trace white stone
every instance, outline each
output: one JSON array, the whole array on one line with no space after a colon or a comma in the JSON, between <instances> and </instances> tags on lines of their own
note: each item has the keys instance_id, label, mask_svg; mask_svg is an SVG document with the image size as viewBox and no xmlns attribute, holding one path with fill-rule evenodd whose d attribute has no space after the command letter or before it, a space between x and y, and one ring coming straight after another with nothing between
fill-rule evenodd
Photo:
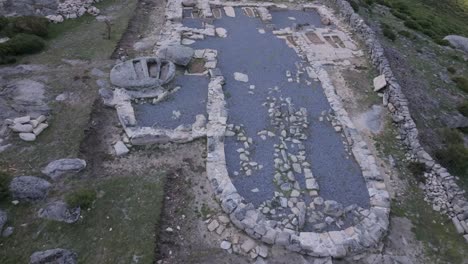
<instances>
[{"instance_id":1,"label":"white stone","mask_svg":"<svg viewBox=\"0 0 468 264\"><path fill-rule=\"evenodd\" d=\"M126 155L129 151L129 150L123 141L118 141L114 146L114 151L115 149L116 156L121 156Z\"/></svg>"},{"instance_id":2,"label":"white stone","mask_svg":"<svg viewBox=\"0 0 468 264\"><path fill-rule=\"evenodd\" d=\"M220 37L224 38L227 37L227 30L223 28L216 28L215 30L217 35Z\"/></svg>"},{"instance_id":3,"label":"white stone","mask_svg":"<svg viewBox=\"0 0 468 264\"><path fill-rule=\"evenodd\" d=\"M13 122L17 124L23 124L27 123L31 120L30 116L22 116L24 117L19 117L14 119Z\"/></svg>"},{"instance_id":4,"label":"white stone","mask_svg":"<svg viewBox=\"0 0 468 264\"><path fill-rule=\"evenodd\" d=\"M225 6L224 9L224 10L226 14L226 16L231 17L235 17L236 15L235 16L235 11L233 7L229 6Z\"/></svg>"},{"instance_id":5,"label":"white stone","mask_svg":"<svg viewBox=\"0 0 468 264\"><path fill-rule=\"evenodd\" d=\"M225 250L226 250L230 249L232 244L231 243L231 242L225 240L221 242L220 247Z\"/></svg>"},{"instance_id":6,"label":"white stone","mask_svg":"<svg viewBox=\"0 0 468 264\"><path fill-rule=\"evenodd\" d=\"M247 74L239 73L240 72L235 72L234 75L234 79L241 82L248 82L249 80L249 78Z\"/></svg>"},{"instance_id":7,"label":"white stone","mask_svg":"<svg viewBox=\"0 0 468 264\"><path fill-rule=\"evenodd\" d=\"M33 129L33 133L37 136L43 132L49 125L46 123L41 123L37 125L37 127Z\"/></svg>"},{"instance_id":8,"label":"white stone","mask_svg":"<svg viewBox=\"0 0 468 264\"><path fill-rule=\"evenodd\" d=\"M377 92L378 92L385 88L387 84L385 77L385 75L381 75L373 79L374 88L374 91Z\"/></svg>"},{"instance_id":9,"label":"white stone","mask_svg":"<svg viewBox=\"0 0 468 264\"><path fill-rule=\"evenodd\" d=\"M19 136L22 140L27 141L29 142L37 140L36 139L36 135L32 133L19 133Z\"/></svg>"}]
</instances>

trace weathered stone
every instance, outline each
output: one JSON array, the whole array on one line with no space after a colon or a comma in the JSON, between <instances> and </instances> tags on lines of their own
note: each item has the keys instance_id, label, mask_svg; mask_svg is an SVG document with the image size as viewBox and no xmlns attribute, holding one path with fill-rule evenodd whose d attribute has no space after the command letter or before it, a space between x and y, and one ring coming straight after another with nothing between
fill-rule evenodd
<instances>
[{"instance_id":1,"label":"weathered stone","mask_svg":"<svg viewBox=\"0 0 468 264\"><path fill-rule=\"evenodd\" d=\"M386 83L385 75L381 75L373 79L374 88L374 91L377 92L381 91L383 89L387 86L387 81Z\"/></svg>"},{"instance_id":2,"label":"weathered stone","mask_svg":"<svg viewBox=\"0 0 468 264\"><path fill-rule=\"evenodd\" d=\"M229 6L225 6L224 9L224 10L226 14L226 16L231 17L235 17L235 11L233 7Z\"/></svg>"},{"instance_id":3,"label":"weathered stone","mask_svg":"<svg viewBox=\"0 0 468 264\"><path fill-rule=\"evenodd\" d=\"M225 240L221 242L220 247L225 250L226 250L230 249L232 245L231 242Z\"/></svg>"},{"instance_id":4,"label":"weathered stone","mask_svg":"<svg viewBox=\"0 0 468 264\"><path fill-rule=\"evenodd\" d=\"M242 243L241 248L245 253L246 253L250 252L252 249L256 247L256 242L251 239L247 239Z\"/></svg>"},{"instance_id":5,"label":"weathered stone","mask_svg":"<svg viewBox=\"0 0 468 264\"><path fill-rule=\"evenodd\" d=\"M77 262L77 254L68 250L59 248L55 248L57 249L50 249L50 250L34 252L30 257L30 264L76 264Z\"/></svg>"},{"instance_id":6,"label":"weathered stone","mask_svg":"<svg viewBox=\"0 0 468 264\"><path fill-rule=\"evenodd\" d=\"M73 208L69 208L67 204L61 201L57 201L48 204L43 208L39 209L38 216L41 218L63 222L70 223L74 223L79 219L80 213L80 207Z\"/></svg>"},{"instance_id":7,"label":"weathered stone","mask_svg":"<svg viewBox=\"0 0 468 264\"><path fill-rule=\"evenodd\" d=\"M276 244L282 246L288 246L290 243L290 237L291 237L290 233L283 231L277 234L276 240Z\"/></svg>"},{"instance_id":8,"label":"weathered stone","mask_svg":"<svg viewBox=\"0 0 468 264\"><path fill-rule=\"evenodd\" d=\"M324 214L335 217L340 217L344 212L343 206L339 203L335 201L329 200L328 200L324 202L324 211L323 209Z\"/></svg>"},{"instance_id":9,"label":"weathered stone","mask_svg":"<svg viewBox=\"0 0 468 264\"><path fill-rule=\"evenodd\" d=\"M48 176L52 179L55 180L62 175L66 173L72 172L74 173L78 172L82 170L86 167L86 163L84 160L75 158L73 159L61 159L50 162L41 172Z\"/></svg>"},{"instance_id":10,"label":"weathered stone","mask_svg":"<svg viewBox=\"0 0 468 264\"><path fill-rule=\"evenodd\" d=\"M5 211L1 210L0 211L0 232L2 231L4 226L7 221L8 217L7 218L7 213Z\"/></svg>"},{"instance_id":11,"label":"weathered stone","mask_svg":"<svg viewBox=\"0 0 468 264\"><path fill-rule=\"evenodd\" d=\"M235 72L234 75L234 79L241 82L248 82L249 80L249 79L248 75L243 73L237 72Z\"/></svg>"},{"instance_id":12,"label":"weathered stone","mask_svg":"<svg viewBox=\"0 0 468 264\"><path fill-rule=\"evenodd\" d=\"M46 129L49 125L45 123L41 123L37 125L37 127L33 129L33 131L34 135L38 136L40 134Z\"/></svg>"},{"instance_id":13,"label":"weathered stone","mask_svg":"<svg viewBox=\"0 0 468 264\"><path fill-rule=\"evenodd\" d=\"M176 64L183 66L187 66L191 60L194 54L194 50L192 48L185 46L176 44L172 44L161 48L158 50L157 55L162 59L168 60L173 62Z\"/></svg>"},{"instance_id":14,"label":"weathered stone","mask_svg":"<svg viewBox=\"0 0 468 264\"><path fill-rule=\"evenodd\" d=\"M9 127L13 130L11 131L22 133L29 133L33 131L33 126L30 124L24 124L16 123L12 126Z\"/></svg>"},{"instance_id":15,"label":"weathered stone","mask_svg":"<svg viewBox=\"0 0 468 264\"><path fill-rule=\"evenodd\" d=\"M116 156L121 156L126 155L129 151L129 150L126 145L122 141L118 141L114 146L114 148Z\"/></svg>"},{"instance_id":16,"label":"weathered stone","mask_svg":"<svg viewBox=\"0 0 468 264\"><path fill-rule=\"evenodd\" d=\"M208 226L209 227L207 227L210 232L212 232L217 228L219 227L219 224L217 220L212 220Z\"/></svg>"},{"instance_id":17,"label":"weathered stone","mask_svg":"<svg viewBox=\"0 0 468 264\"><path fill-rule=\"evenodd\" d=\"M31 141L35 141L36 139L36 135L33 133L19 133L19 137L24 141L31 142Z\"/></svg>"},{"instance_id":18,"label":"weathered stone","mask_svg":"<svg viewBox=\"0 0 468 264\"><path fill-rule=\"evenodd\" d=\"M172 61L175 60L181 60L182 58L177 56L178 53L181 56L181 52L177 53L177 48L170 48L168 47L161 50L161 58L155 57L142 57L120 63L113 67L110 73L110 80L113 85L124 88L132 89L153 88L158 87L171 81L175 75L175 66ZM185 47L186 48L191 50L191 48Z\"/></svg>"},{"instance_id":19,"label":"weathered stone","mask_svg":"<svg viewBox=\"0 0 468 264\"><path fill-rule=\"evenodd\" d=\"M14 178L11 182L9 188L13 198L24 201L33 201L42 199L46 196L51 185L49 182L40 178L32 176L20 176Z\"/></svg>"},{"instance_id":20,"label":"weathered stone","mask_svg":"<svg viewBox=\"0 0 468 264\"><path fill-rule=\"evenodd\" d=\"M466 37L455 35L449 35L443 38L446 40L454 47L458 49L460 49L468 53L468 38Z\"/></svg>"},{"instance_id":21,"label":"weathered stone","mask_svg":"<svg viewBox=\"0 0 468 264\"><path fill-rule=\"evenodd\" d=\"M2 233L3 238L4 237L8 237L12 235L14 231L14 227L10 226L8 227L6 227Z\"/></svg>"}]
</instances>

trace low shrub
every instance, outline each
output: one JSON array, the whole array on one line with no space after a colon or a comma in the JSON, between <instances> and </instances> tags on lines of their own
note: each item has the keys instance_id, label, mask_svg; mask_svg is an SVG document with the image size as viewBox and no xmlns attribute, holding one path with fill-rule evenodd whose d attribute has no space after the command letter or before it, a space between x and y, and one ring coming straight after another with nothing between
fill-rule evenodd
<instances>
[{"instance_id":1,"label":"low shrub","mask_svg":"<svg viewBox=\"0 0 468 264\"><path fill-rule=\"evenodd\" d=\"M9 56L14 55L31 54L36 53L44 49L45 45L44 41L39 37L34 35L26 34L21 33L16 35L8 41L0 44L0 56Z\"/></svg>"},{"instance_id":2,"label":"low shrub","mask_svg":"<svg viewBox=\"0 0 468 264\"><path fill-rule=\"evenodd\" d=\"M12 33L23 33L30 34L42 37L47 37L48 33L48 23L49 23L47 19L43 17L31 16L23 16L21 17L16 17L11 19L10 25Z\"/></svg>"},{"instance_id":3,"label":"low shrub","mask_svg":"<svg viewBox=\"0 0 468 264\"><path fill-rule=\"evenodd\" d=\"M348 0L349 3L355 12L358 12L359 10L359 4L353 0Z\"/></svg>"},{"instance_id":4,"label":"low shrub","mask_svg":"<svg viewBox=\"0 0 468 264\"><path fill-rule=\"evenodd\" d=\"M389 28L386 27L382 29L382 31L383 35L392 41L395 41L396 39L396 34Z\"/></svg>"},{"instance_id":5,"label":"low shrub","mask_svg":"<svg viewBox=\"0 0 468 264\"><path fill-rule=\"evenodd\" d=\"M2 201L8 198L9 194L9 186L11 178L10 177L6 172L0 171L0 201Z\"/></svg>"},{"instance_id":6,"label":"low shrub","mask_svg":"<svg viewBox=\"0 0 468 264\"><path fill-rule=\"evenodd\" d=\"M8 19L4 17L0 17L0 31L2 30L8 25L9 21Z\"/></svg>"},{"instance_id":7,"label":"low shrub","mask_svg":"<svg viewBox=\"0 0 468 264\"><path fill-rule=\"evenodd\" d=\"M424 172L426 172L426 168L425 164L418 162L412 162L407 165L407 166L410 171L417 180L419 182L424 182L425 180L424 176Z\"/></svg>"},{"instance_id":8,"label":"low shrub","mask_svg":"<svg viewBox=\"0 0 468 264\"><path fill-rule=\"evenodd\" d=\"M409 39L412 39L414 37L410 32L405 30L402 30L398 32L399 34Z\"/></svg>"},{"instance_id":9,"label":"low shrub","mask_svg":"<svg viewBox=\"0 0 468 264\"><path fill-rule=\"evenodd\" d=\"M457 108L460 113L466 117L468 117L468 101L466 101L466 102Z\"/></svg>"},{"instance_id":10,"label":"low shrub","mask_svg":"<svg viewBox=\"0 0 468 264\"><path fill-rule=\"evenodd\" d=\"M452 80L456 83L458 88L464 92L468 93L468 79L467 79L464 77L458 76L460 77L454 77Z\"/></svg>"},{"instance_id":11,"label":"low shrub","mask_svg":"<svg viewBox=\"0 0 468 264\"><path fill-rule=\"evenodd\" d=\"M444 141L445 147L440 149L435 152L435 156L440 163L447 168L450 172L459 176L466 177L468 172L468 148L465 147L464 143L463 134L459 130L453 129L443 129L442 134Z\"/></svg>"},{"instance_id":12,"label":"low shrub","mask_svg":"<svg viewBox=\"0 0 468 264\"><path fill-rule=\"evenodd\" d=\"M446 40L438 38L434 38L436 39L433 39L436 44L443 46L450 46L450 42Z\"/></svg>"},{"instance_id":13,"label":"low shrub","mask_svg":"<svg viewBox=\"0 0 468 264\"><path fill-rule=\"evenodd\" d=\"M404 22L404 25L407 27L411 29L418 30L418 31L422 29L421 28L419 24L412 20L408 20Z\"/></svg>"},{"instance_id":14,"label":"low shrub","mask_svg":"<svg viewBox=\"0 0 468 264\"><path fill-rule=\"evenodd\" d=\"M74 192L66 196L66 201L69 206L74 208L75 207L79 207L84 210L90 208L95 200L96 200L96 193L94 190L90 189L82 189Z\"/></svg>"},{"instance_id":15,"label":"low shrub","mask_svg":"<svg viewBox=\"0 0 468 264\"><path fill-rule=\"evenodd\" d=\"M451 74L455 74L456 73L456 69L454 67L450 66L448 68L447 66L447 71Z\"/></svg>"}]
</instances>

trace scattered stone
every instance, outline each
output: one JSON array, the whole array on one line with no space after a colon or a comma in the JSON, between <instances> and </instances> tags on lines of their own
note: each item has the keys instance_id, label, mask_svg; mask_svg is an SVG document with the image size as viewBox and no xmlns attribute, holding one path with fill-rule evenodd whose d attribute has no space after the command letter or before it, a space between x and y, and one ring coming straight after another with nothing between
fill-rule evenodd
<instances>
[{"instance_id":1,"label":"scattered stone","mask_svg":"<svg viewBox=\"0 0 468 264\"><path fill-rule=\"evenodd\" d=\"M7 219L7 213L5 211L1 210L0 211L0 232L2 231L3 227L7 221L8 217Z\"/></svg>"},{"instance_id":2,"label":"scattered stone","mask_svg":"<svg viewBox=\"0 0 468 264\"><path fill-rule=\"evenodd\" d=\"M13 179L10 184L9 188L13 198L24 201L33 201L42 199L46 196L51 185L48 181L37 177L31 176L18 176Z\"/></svg>"},{"instance_id":3,"label":"scattered stone","mask_svg":"<svg viewBox=\"0 0 468 264\"><path fill-rule=\"evenodd\" d=\"M225 240L221 242L220 247L225 250L226 250L230 249L232 245L231 242Z\"/></svg>"},{"instance_id":4,"label":"scattered stone","mask_svg":"<svg viewBox=\"0 0 468 264\"><path fill-rule=\"evenodd\" d=\"M247 74L244 74L239 72L235 72L234 75L234 79L241 82L248 82L249 80L249 78Z\"/></svg>"},{"instance_id":5,"label":"scattered stone","mask_svg":"<svg viewBox=\"0 0 468 264\"><path fill-rule=\"evenodd\" d=\"M49 125L45 123L41 123L37 125L37 127L33 129L33 132L35 136L37 136L43 132Z\"/></svg>"},{"instance_id":6,"label":"scattered stone","mask_svg":"<svg viewBox=\"0 0 468 264\"><path fill-rule=\"evenodd\" d=\"M129 154L129 150L123 141L118 141L114 146L114 148L116 156L122 156L127 154L128 152Z\"/></svg>"},{"instance_id":7,"label":"scattered stone","mask_svg":"<svg viewBox=\"0 0 468 264\"><path fill-rule=\"evenodd\" d=\"M31 142L36 140L36 135L33 133L19 133L19 137L24 141Z\"/></svg>"},{"instance_id":8,"label":"scattered stone","mask_svg":"<svg viewBox=\"0 0 468 264\"><path fill-rule=\"evenodd\" d=\"M48 176L52 179L55 180L62 175L66 173L72 172L74 173L78 172L82 170L86 167L86 161L76 158L72 158L74 159L61 159L50 162L41 172Z\"/></svg>"},{"instance_id":9,"label":"scattered stone","mask_svg":"<svg viewBox=\"0 0 468 264\"><path fill-rule=\"evenodd\" d=\"M38 217L61 222L70 223L74 223L79 219L80 215L80 207L73 208L69 208L65 202L60 201L56 201L48 204L43 208L38 211Z\"/></svg>"},{"instance_id":10,"label":"scattered stone","mask_svg":"<svg viewBox=\"0 0 468 264\"><path fill-rule=\"evenodd\" d=\"M231 17L235 17L236 15L235 16L235 11L233 7L227 6L226 7L225 5L224 10L226 14L226 16Z\"/></svg>"},{"instance_id":11,"label":"scattered stone","mask_svg":"<svg viewBox=\"0 0 468 264\"><path fill-rule=\"evenodd\" d=\"M182 3L183 6L186 7L195 7L196 5L196 1L192 0L183 0Z\"/></svg>"},{"instance_id":12,"label":"scattered stone","mask_svg":"<svg viewBox=\"0 0 468 264\"><path fill-rule=\"evenodd\" d=\"M227 30L223 28L216 28L215 30L217 35L222 38L228 37L227 36Z\"/></svg>"},{"instance_id":13,"label":"scattered stone","mask_svg":"<svg viewBox=\"0 0 468 264\"><path fill-rule=\"evenodd\" d=\"M339 203L335 201L329 200L328 200L324 202L324 211L323 209L324 214L331 216L338 217L340 217L344 212L343 206Z\"/></svg>"},{"instance_id":14,"label":"scattered stone","mask_svg":"<svg viewBox=\"0 0 468 264\"><path fill-rule=\"evenodd\" d=\"M26 124L16 123L12 126L10 126L11 130L15 132L22 133L29 133L33 131L33 126L30 124Z\"/></svg>"},{"instance_id":15,"label":"scattered stone","mask_svg":"<svg viewBox=\"0 0 468 264\"><path fill-rule=\"evenodd\" d=\"M443 38L446 40L454 47L458 49L460 49L468 53L468 38L466 37L455 35L449 35Z\"/></svg>"},{"instance_id":16,"label":"scattered stone","mask_svg":"<svg viewBox=\"0 0 468 264\"><path fill-rule=\"evenodd\" d=\"M208 229L211 233L212 232L217 228L218 228L219 224L217 220L212 220L208 226Z\"/></svg>"},{"instance_id":17,"label":"scattered stone","mask_svg":"<svg viewBox=\"0 0 468 264\"><path fill-rule=\"evenodd\" d=\"M5 229L2 234L3 237L8 237L12 235L14 231L14 227L10 226L6 228Z\"/></svg>"},{"instance_id":18,"label":"scattered stone","mask_svg":"<svg viewBox=\"0 0 468 264\"><path fill-rule=\"evenodd\" d=\"M68 250L59 248L55 248L57 249L50 249L50 250L34 252L30 257L30 264L76 264L77 262L77 254Z\"/></svg>"},{"instance_id":19,"label":"scattered stone","mask_svg":"<svg viewBox=\"0 0 468 264\"><path fill-rule=\"evenodd\" d=\"M250 191L256 193L259 192L259 189L257 188L255 188Z\"/></svg>"},{"instance_id":20,"label":"scattered stone","mask_svg":"<svg viewBox=\"0 0 468 264\"><path fill-rule=\"evenodd\" d=\"M381 91L383 89L387 86L387 81L386 83L385 75L381 75L373 79L374 88L374 91L377 92Z\"/></svg>"},{"instance_id":21,"label":"scattered stone","mask_svg":"<svg viewBox=\"0 0 468 264\"><path fill-rule=\"evenodd\" d=\"M256 247L256 243L251 239L247 239L242 243L241 248L245 253L249 253L252 249Z\"/></svg>"},{"instance_id":22,"label":"scattered stone","mask_svg":"<svg viewBox=\"0 0 468 264\"><path fill-rule=\"evenodd\" d=\"M163 47L158 50L157 54L161 59L165 59L173 62L176 64L183 66L187 66L191 60L194 54L194 50L192 48L181 45L175 44L174 44L167 46Z\"/></svg>"}]
</instances>

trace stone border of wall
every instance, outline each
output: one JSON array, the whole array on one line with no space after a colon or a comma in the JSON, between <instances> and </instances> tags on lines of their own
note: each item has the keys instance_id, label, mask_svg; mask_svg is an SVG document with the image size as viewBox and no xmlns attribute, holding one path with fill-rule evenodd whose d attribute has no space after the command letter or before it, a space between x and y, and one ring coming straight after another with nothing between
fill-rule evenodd
<instances>
[{"instance_id":1,"label":"stone border of wall","mask_svg":"<svg viewBox=\"0 0 468 264\"><path fill-rule=\"evenodd\" d=\"M402 91L402 89L392 71L388 60L384 54L384 50L375 33L353 9L347 1L343 0L325 0L325 2L336 9L342 17L345 22L363 39L370 53L371 60L380 73L384 75L387 82L388 86L384 93L383 104L387 107L391 114L393 121L398 125L400 136L410 155L419 162L424 163L429 172L425 173L426 181L426 195L433 206L434 210L447 214L451 219L456 228L458 233L463 234L468 243L468 202L464 196L465 192L457 184L454 176L450 175L445 168L435 162L431 156L427 153L421 145L418 139L418 130L415 123L410 114L408 106L408 101Z\"/></svg>"}]
</instances>

